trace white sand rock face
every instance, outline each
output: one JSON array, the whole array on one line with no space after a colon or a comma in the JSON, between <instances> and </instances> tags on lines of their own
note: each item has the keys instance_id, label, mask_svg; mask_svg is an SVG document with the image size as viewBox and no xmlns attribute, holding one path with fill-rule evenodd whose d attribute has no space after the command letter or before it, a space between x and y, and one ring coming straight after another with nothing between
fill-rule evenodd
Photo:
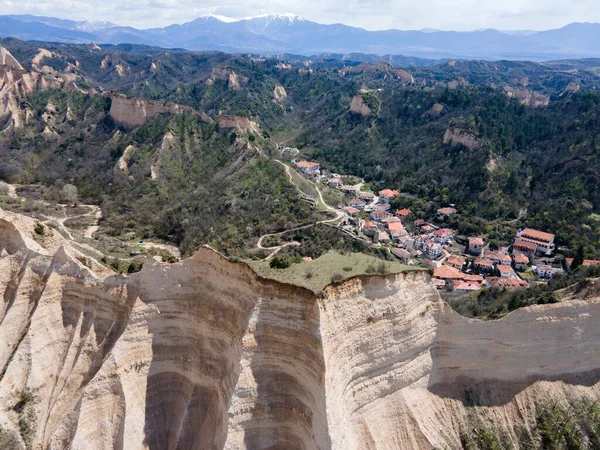
<instances>
[{"instance_id":1,"label":"white sand rock face","mask_svg":"<svg viewBox=\"0 0 600 450\"><path fill-rule=\"evenodd\" d=\"M321 297L297 287L259 278L247 265L232 263L206 247L182 262L170 265L148 259L140 273L125 277L83 267L68 240L34 241L32 218L0 213L0 403L0 438L11 439L11 448L62 449L362 449L403 449L461 448L461 433L472 424L473 414L486 425L502 431L517 449L522 427L533 427L541 402L548 398L561 402L580 396L598 398L600 374L600 303L595 299L524 308L497 322L474 321L457 316L439 297L426 272L358 278L325 289ZM23 408L13 408L27 391L34 396ZM479 407L466 408L465 393L478 398Z\"/></svg>"}]
</instances>

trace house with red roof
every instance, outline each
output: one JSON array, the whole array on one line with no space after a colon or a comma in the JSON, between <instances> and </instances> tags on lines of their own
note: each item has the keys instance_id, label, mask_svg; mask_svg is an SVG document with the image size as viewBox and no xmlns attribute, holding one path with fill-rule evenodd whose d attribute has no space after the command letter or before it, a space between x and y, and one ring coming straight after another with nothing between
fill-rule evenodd
<instances>
[{"instance_id":1,"label":"house with red roof","mask_svg":"<svg viewBox=\"0 0 600 450\"><path fill-rule=\"evenodd\" d=\"M464 280L464 274L459 270L453 267L446 265L442 265L441 267L434 269L434 273L433 277L444 280Z\"/></svg>"},{"instance_id":2,"label":"house with red roof","mask_svg":"<svg viewBox=\"0 0 600 450\"><path fill-rule=\"evenodd\" d=\"M362 200L358 199L351 199L346 202L347 206L361 210L365 208L366 207L366 203Z\"/></svg>"},{"instance_id":3,"label":"house with red roof","mask_svg":"<svg viewBox=\"0 0 600 450\"><path fill-rule=\"evenodd\" d=\"M391 205L388 203L379 203L375 205L374 205L372 209L375 211L388 211L391 209Z\"/></svg>"},{"instance_id":4,"label":"house with red roof","mask_svg":"<svg viewBox=\"0 0 600 450\"><path fill-rule=\"evenodd\" d=\"M555 248L554 240L555 242L555 235L530 228L525 229L517 232L516 238L522 241L532 244L536 246L536 253L543 255L550 255Z\"/></svg>"},{"instance_id":5,"label":"house with red roof","mask_svg":"<svg viewBox=\"0 0 600 450\"><path fill-rule=\"evenodd\" d=\"M433 232L436 241L441 244L446 244L452 239L453 235L453 231L450 229L446 228L442 228L434 231Z\"/></svg>"},{"instance_id":6,"label":"house with red roof","mask_svg":"<svg viewBox=\"0 0 600 450\"><path fill-rule=\"evenodd\" d=\"M518 278L512 267L500 264L496 266L498 271L499 271L501 278Z\"/></svg>"},{"instance_id":7,"label":"house with red roof","mask_svg":"<svg viewBox=\"0 0 600 450\"><path fill-rule=\"evenodd\" d=\"M468 248L468 252L469 254L480 256L484 247L484 242L483 238L479 237L469 237L468 241L469 245Z\"/></svg>"},{"instance_id":8,"label":"house with red roof","mask_svg":"<svg viewBox=\"0 0 600 450\"><path fill-rule=\"evenodd\" d=\"M481 286L480 283L460 280L456 280L453 282L454 286L454 292L462 294L466 294L472 292L481 290Z\"/></svg>"},{"instance_id":9,"label":"house with red roof","mask_svg":"<svg viewBox=\"0 0 600 450\"><path fill-rule=\"evenodd\" d=\"M447 265L454 267L460 270L465 264L466 260L464 257L457 255L451 255L446 262Z\"/></svg>"},{"instance_id":10,"label":"house with red roof","mask_svg":"<svg viewBox=\"0 0 600 450\"><path fill-rule=\"evenodd\" d=\"M484 272L488 272L492 270L493 266L493 262L487 259L481 258L477 258L474 263L475 267Z\"/></svg>"},{"instance_id":11,"label":"house with red roof","mask_svg":"<svg viewBox=\"0 0 600 450\"><path fill-rule=\"evenodd\" d=\"M589 266L600 265L600 260L584 260L582 264L582 266ZM566 258L566 264L567 270L571 270L571 266L573 262L574 258Z\"/></svg>"},{"instance_id":12,"label":"house with red roof","mask_svg":"<svg viewBox=\"0 0 600 450\"><path fill-rule=\"evenodd\" d=\"M378 225L374 222L366 222L363 226L362 230L365 235L369 236L373 236L377 231L378 233Z\"/></svg>"},{"instance_id":13,"label":"house with red roof","mask_svg":"<svg viewBox=\"0 0 600 450\"><path fill-rule=\"evenodd\" d=\"M490 252L486 253L485 258L489 260L498 265L501 265L510 266L512 262L512 260L510 256L501 254L496 252Z\"/></svg>"},{"instance_id":14,"label":"house with red roof","mask_svg":"<svg viewBox=\"0 0 600 450\"><path fill-rule=\"evenodd\" d=\"M359 194L359 198L369 203L373 201L376 195L370 192L362 192Z\"/></svg>"},{"instance_id":15,"label":"house with red roof","mask_svg":"<svg viewBox=\"0 0 600 450\"><path fill-rule=\"evenodd\" d=\"M383 231L379 231L374 235L374 239L373 239L375 243L387 243L390 241L390 237L387 232Z\"/></svg>"},{"instance_id":16,"label":"house with red roof","mask_svg":"<svg viewBox=\"0 0 600 450\"><path fill-rule=\"evenodd\" d=\"M435 260L439 258L443 253L443 249L441 245L432 241L428 241L423 244L423 250L424 256L431 260Z\"/></svg>"},{"instance_id":17,"label":"house with red roof","mask_svg":"<svg viewBox=\"0 0 600 450\"><path fill-rule=\"evenodd\" d=\"M436 229L430 225L423 225L421 228L421 232L428 234L430 234Z\"/></svg>"},{"instance_id":18,"label":"house with red roof","mask_svg":"<svg viewBox=\"0 0 600 450\"><path fill-rule=\"evenodd\" d=\"M401 209L397 211L396 210L396 215L402 219L405 219L409 217L412 213L409 209Z\"/></svg>"},{"instance_id":19,"label":"house with red roof","mask_svg":"<svg viewBox=\"0 0 600 450\"><path fill-rule=\"evenodd\" d=\"M376 210L371 212L371 216L373 220L379 221L385 218L392 217L393 215L387 211Z\"/></svg>"},{"instance_id":20,"label":"house with red roof","mask_svg":"<svg viewBox=\"0 0 600 450\"><path fill-rule=\"evenodd\" d=\"M314 174L319 172L320 168L320 163L316 162L305 161L301 161L296 163L296 166L302 173L307 174Z\"/></svg>"},{"instance_id":21,"label":"house with red roof","mask_svg":"<svg viewBox=\"0 0 600 450\"><path fill-rule=\"evenodd\" d=\"M529 263L529 258L525 255L521 253L518 253L513 255L513 259L515 267L518 270L526 270Z\"/></svg>"},{"instance_id":22,"label":"house with red roof","mask_svg":"<svg viewBox=\"0 0 600 450\"><path fill-rule=\"evenodd\" d=\"M440 208L437 210L437 214L440 218L449 217L454 215L458 212L455 208L451 207L443 207L445 208Z\"/></svg>"},{"instance_id":23,"label":"house with red roof","mask_svg":"<svg viewBox=\"0 0 600 450\"><path fill-rule=\"evenodd\" d=\"M529 287L529 283L525 281L518 278L511 278L491 277L487 277L484 283L489 287L497 287L507 289L521 289Z\"/></svg>"},{"instance_id":24,"label":"house with red roof","mask_svg":"<svg viewBox=\"0 0 600 450\"><path fill-rule=\"evenodd\" d=\"M421 227L426 224L426 221L423 219L419 219L415 221L414 224L417 227Z\"/></svg>"},{"instance_id":25,"label":"house with red roof","mask_svg":"<svg viewBox=\"0 0 600 450\"><path fill-rule=\"evenodd\" d=\"M514 242L512 247L513 249L512 251L513 255L519 253L523 254L529 257L534 256L537 250L537 245L523 240L518 238Z\"/></svg>"},{"instance_id":26,"label":"house with red roof","mask_svg":"<svg viewBox=\"0 0 600 450\"><path fill-rule=\"evenodd\" d=\"M344 209L348 215L349 215L352 217L356 217L356 216L360 211L359 209L352 207L349 206L345 208Z\"/></svg>"},{"instance_id":27,"label":"house with red roof","mask_svg":"<svg viewBox=\"0 0 600 450\"><path fill-rule=\"evenodd\" d=\"M390 199L400 195L400 192L395 190L385 189L380 191L379 192L379 196L382 202L389 202Z\"/></svg>"}]
</instances>

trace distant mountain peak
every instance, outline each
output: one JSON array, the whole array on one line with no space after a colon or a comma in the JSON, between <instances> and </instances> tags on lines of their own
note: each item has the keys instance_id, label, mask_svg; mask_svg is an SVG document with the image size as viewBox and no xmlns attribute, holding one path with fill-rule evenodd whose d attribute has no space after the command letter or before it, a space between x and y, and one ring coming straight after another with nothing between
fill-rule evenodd
<instances>
[{"instance_id":1,"label":"distant mountain peak","mask_svg":"<svg viewBox=\"0 0 600 450\"><path fill-rule=\"evenodd\" d=\"M204 14L198 17L198 19L207 19L205 20L211 19L215 19L222 22L228 23L235 22L239 21L239 19L236 19L225 16L209 13L208 14Z\"/></svg>"},{"instance_id":2,"label":"distant mountain peak","mask_svg":"<svg viewBox=\"0 0 600 450\"><path fill-rule=\"evenodd\" d=\"M263 19L261 18L269 19L269 21L278 20L282 21L297 22L302 22L307 20L299 16L292 13L284 13L282 14L266 14L248 17L244 20Z\"/></svg>"},{"instance_id":3,"label":"distant mountain peak","mask_svg":"<svg viewBox=\"0 0 600 450\"><path fill-rule=\"evenodd\" d=\"M87 21L81 22L77 25L76 29L86 32L93 32L100 31L105 29L117 27L118 25L108 21L96 20Z\"/></svg>"}]
</instances>

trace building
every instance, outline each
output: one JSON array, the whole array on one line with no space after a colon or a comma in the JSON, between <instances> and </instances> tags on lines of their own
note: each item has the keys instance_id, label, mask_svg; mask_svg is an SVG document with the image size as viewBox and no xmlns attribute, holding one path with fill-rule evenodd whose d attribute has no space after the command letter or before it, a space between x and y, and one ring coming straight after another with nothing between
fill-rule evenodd
<instances>
[{"instance_id":1,"label":"building","mask_svg":"<svg viewBox=\"0 0 600 450\"><path fill-rule=\"evenodd\" d=\"M379 203L375 205L374 204L373 209L375 211L388 211L391 209L391 205L388 203Z\"/></svg>"},{"instance_id":2,"label":"building","mask_svg":"<svg viewBox=\"0 0 600 450\"><path fill-rule=\"evenodd\" d=\"M413 213L408 209L401 209L397 211L396 210L396 214L399 218L403 219L406 219Z\"/></svg>"},{"instance_id":3,"label":"building","mask_svg":"<svg viewBox=\"0 0 600 450\"><path fill-rule=\"evenodd\" d=\"M466 261L464 257L457 255L451 255L446 262L447 265L454 267L458 269L462 269L465 264Z\"/></svg>"},{"instance_id":4,"label":"building","mask_svg":"<svg viewBox=\"0 0 600 450\"><path fill-rule=\"evenodd\" d=\"M345 211L349 216L354 217L360 212L359 209L353 207L347 206L349 207L344 208Z\"/></svg>"},{"instance_id":5,"label":"building","mask_svg":"<svg viewBox=\"0 0 600 450\"><path fill-rule=\"evenodd\" d=\"M395 190L385 189L379 192L379 196L382 202L389 202L390 199L400 195L400 193Z\"/></svg>"},{"instance_id":6,"label":"building","mask_svg":"<svg viewBox=\"0 0 600 450\"><path fill-rule=\"evenodd\" d=\"M489 260L498 265L501 265L510 266L512 262L512 260L510 256L501 254L496 252L490 252L486 253L485 258Z\"/></svg>"},{"instance_id":7,"label":"building","mask_svg":"<svg viewBox=\"0 0 600 450\"><path fill-rule=\"evenodd\" d=\"M522 254L530 257L534 256L537 250L537 245L520 239L515 239L515 242L513 244L513 249L512 251L513 255L518 254Z\"/></svg>"},{"instance_id":8,"label":"building","mask_svg":"<svg viewBox=\"0 0 600 450\"><path fill-rule=\"evenodd\" d=\"M516 278L487 277L484 283L489 287L495 287L507 289L521 289L529 287L529 285L526 281Z\"/></svg>"},{"instance_id":9,"label":"building","mask_svg":"<svg viewBox=\"0 0 600 450\"><path fill-rule=\"evenodd\" d=\"M555 268L549 265L542 265L540 266L534 266L532 267L533 273L541 278L550 278L555 274L562 271L563 270L559 268Z\"/></svg>"},{"instance_id":10,"label":"building","mask_svg":"<svg viewBox=\"0 0 600 450\"><path fill-rule=\"evenodd\" d=\"M434 274L433 277L438 279L447 280L464 280L464 276L467 275L455 268L447 265L442 265L442 266L434 270Z\"/></svg>"},{"instance_id":11,"label":"building","mask_svg":"<svg viewBox=\"0 0 600 450\"><path fill-rule=\"evenodd\" d=\"M386 218L381 220L381 222L387 225L388 224L397 223L401 223L401 221L399 218L392 216L393 217Z\"/></svg>"},{"instance_id":12,"label":"building","mask_svg":"<svg viewBox=\"0 0 600 450\"><path fill-rule=\"evenodd\" d=\"M517 233L516 237L522 241L527 242L536 246L536 253L543 255L549 255L554 251L555 247L554 241L555 239L555 235L548 233L529 228L527 228Z\"/></svg>"},{"instance_id":13,"label":"building","mask_svg":"<svg viewBox=\"0 0 600 450\"><path fill-rule=\"evenodd\" d=\"M435 260L439 258L443 253L443 249L441 245L435 242L430 241L423 243L423 250L424 256L431 260Z\"/></svg>"},{"instance_id":14,"label":"building","mask_svg":"<svg viewBox=\"0 0 600 450\"><path fill-rule=\"evenodd\" d=\"M408 236L408 234L401 222L396 222L392 223L388 223L387 226L392 238L395 242L397 242L403 237Z\"/></svg>"},{"instance_id":15,"label":"building","mask_svg":"<svg viewBox=\"0 0 600 450\"><path fill-rule=\"evenodd\" d=\"M346 194L352 195L356 195L358 193L359 189L356 187L354 186L344 185L339 189Z\"/></svg>"},{"instance_id":16,"label":"building","mask_svg":"<svg viewBox=\"0 0 600 450\"><path fill-rule=\"evenodd\" d=\"M391 248L391 253L400 260L404 262L408 262L411 258L411 253L406 250L399 248Z\"/></svg>"},{"instance_id":17,"label":"building","mask_svg":"<svg viewBox=\"0 0 600 450\"><path fill-rule=\"evenodd\" d=\"M478 237L471 237L467 240L469 244L468 253L479 256L482 252L484 247L484 241L482 238Z\"/></svg>"},{"instance_id":18,"label":"building","mask_svg":"<svg viewBox=\"0 0 600 450\"><path fill-rule=\"evenodd\" d=\"M441 244L446 244L450 241L453 236L453 231L447 228L444 228L436 230L433 233L437 242Z\"/></svg>"},{"instance_id":19,"label":"building","mask_svg":"<svg viewBox=\"0 0 600 450\"><path fill-rule=\"evenodd\" d=\"M493 262L487 259L479 258L477 258L474 263L475 267L483 272L488 272L492 270L493 266Z\"/></svg>"},{"instance_id":20,"label":"building","mask_svg":"<svg viewBox=\"0 0 600 450\"><path fill-rule=\"evenodd\" d=\"M373 220L380 221L385 218L391 217L394 216L390 213L386 211L385 211L376 210L371 212L371 217Z\"/></svg>"},{"instance_id":21,"label":"building","mask_svg":"<svg viewBox=\"0 0 600 450\"><path fill-rule=\"evenodd\" d=\"M444 208L440 208L437 210L437 214L440 218L449 217L454 215L457 214L457 210L455 208L451 207L446 207Z\"/></svg>"},{"instance_id":22,"label":"building","mask_svg":"<svg viewBox=\"0 0 600 450\"><path fill-rule=\"evenodd\" d=\"M359 194L359 198L365 201L370 203L371 202L375 199L375 194L374 194L370 192L362 192Z\"/></svg>"},{"instance_id":23,"label":"building","mask_svg":"<svg viewBox=\"0 0 600 450\"><path fill-rule=\"evenodd\" d=\"M305 161L301 161L296 163L297 168L303 173L306 174L311 174L313 175L319 172L320 168L320 163L314 162Z\"/></svg>"},{"instance_id":24,"label":"building","mask_svg":"<svg viewBox=\"0 0 600 450\"><path fill-rule=\"evenodd\" d=\"M382 243L384 244L390 242L390 237L387 232L383 231L380 231L376 232L373 239L375 243Z\"/></svg>"},{"instance_id":25,"label":"building","mask_svg":"<svg viewBox=\"0 0 600 450\"><path fill-rule=\"evenodd\" d=\"M338 189L342 187L343 183L341 178L332 178L328 180L328 185L329 187L334 189Z\"/></svg>"},{"instance_id":26,"label":"building","mask_svg":"<svg viewBox=\"0 0 600 450\"><path fill-rule=\"evenodd\" d=\"M358 199L351 199L346 202L347 206L361 210L365 208L366 207L366 203L362 200Z\"/></svg>"},{"instance_id":27,"label":"building","mask_svg":"<svg viewBox=\"0 0 600 450\"><path fill-rule=\"evenodd\" d=\"M520 253L516 253L513 257L514 264L516 269L519 270L526 270L529 263L529 258L525 255Z\"/></svg>"},{"instance_id":28,"label":"building","mask_svg":"<svg viewBox=\"0 0 600 450\"><path fill-rule=\"evenodd\" d=\"M497 253L504 255L508 255L510 254L509 249L509 247L499 247L496 252Z\"/></svg>"},{"instance_id":29,"label":"building","mask_svg":"<svg viewBox=\"0 0 600 450\"><path fill-rule=\"evenodd\" d=\"M462 294L466 294L475 291L481 290L481 286L479 283L459 280L454 280L454 292Z\"/></svg>"},{"instance_id":30,"label":"building","mask_svg":"<svg viewBox=\"0 0 600 450\"><path fill-rule=\"evenodd\" d=\"M501 265L501 264L496 266L501 278L518 278L516 274L511 266Z\"/></svg>"},{"instance_id":31,"label":"building","mask_svg":"<svg viewBox=\"0 0 600 450\"><path fill-rule=\"evenodd\" d=\"M426 224L426 223L424 219L419 219L415 221L414 224L417 227L421 227Z\"/></svg>"},{"instance_id":32,"label":"building","mask_svg":"<svg viewBox=\"0 0 600 450\"><path fill-rule=\"evenodd\" d=\"M365 235L370 236L374 236L378 231L378 227L376 223L372 222L366 222L363 226L362 230Z\"/></svg>"},{"instance_id":33,"label":"building","mask_svg":"<svg viewBox=\"0 0 600 450\"><path fill-rule=\"evenodd\" d=\"M430 225L423 225L421 228L421 232L428 234L430 234L436 229Z\"/></svg>"}]
</instances>

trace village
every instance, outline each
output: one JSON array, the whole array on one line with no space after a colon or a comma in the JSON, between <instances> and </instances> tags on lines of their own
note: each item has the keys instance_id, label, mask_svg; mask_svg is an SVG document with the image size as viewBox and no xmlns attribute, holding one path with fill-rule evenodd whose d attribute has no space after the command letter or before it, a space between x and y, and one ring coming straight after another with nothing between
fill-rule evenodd
<instances>
[{"instance_id":1,"label":"village","mask_svg":"<svg viewBox=\"0 0 600 450\"><path fill-rule=\"evenodd\" d=\"M338 225L345 231L351 233L358 239L369 241L372 245L388 249L399 260L408 264L421 264L432 269L435 286L446 295L462 295L488 288L523 289L538 283L544 283L555 275L569 269L573 259L568 257L561 263L555 262L556 236L549 232L526 228L517 230L510 246L491 246L484 236L457 236L455 230L442 225L459 212L454 205L444 206L436 210L436 215L428 220L416 217L410 209L393 210L390 201L402 195L398 190L388 188L375 192L370 192L364 183L353 185L344 184L342 175L323 171L318 161L292 160L298 171L312 181L344 194L345 204L337 206L345 215L345 219ZM600 265L600 261L584 260L583 265ZM293 154L299 153L287 147L282 150Z\"/></svg>"}]
</instances>

